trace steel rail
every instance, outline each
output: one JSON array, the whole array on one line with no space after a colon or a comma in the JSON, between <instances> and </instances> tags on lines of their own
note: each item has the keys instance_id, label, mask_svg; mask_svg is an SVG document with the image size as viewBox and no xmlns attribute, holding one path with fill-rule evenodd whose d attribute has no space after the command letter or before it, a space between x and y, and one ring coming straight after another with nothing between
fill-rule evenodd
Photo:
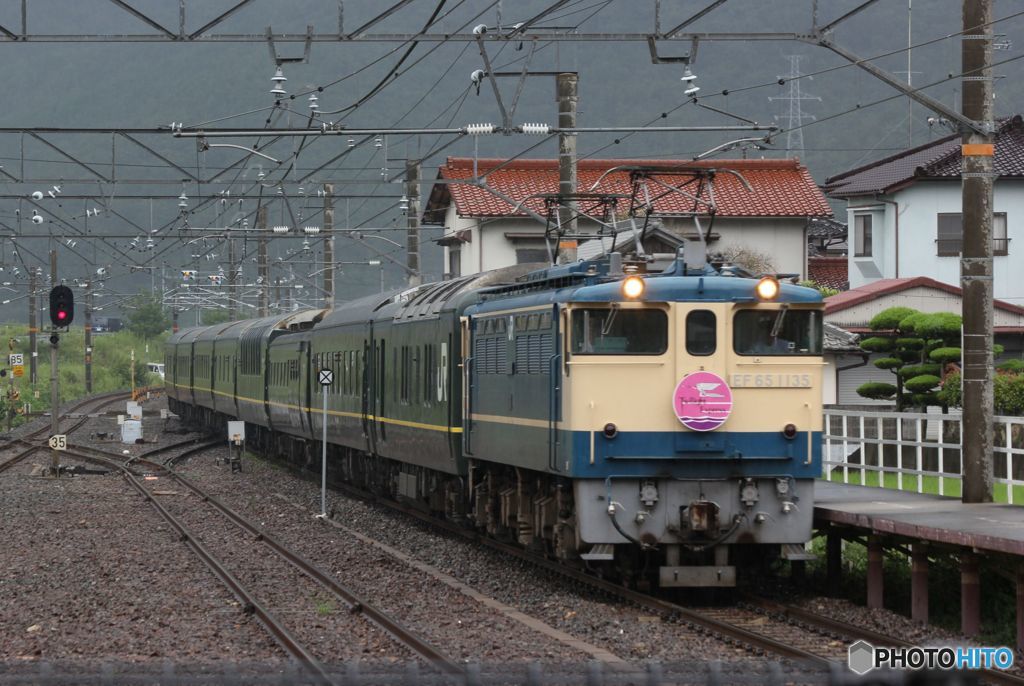
<instances>
[{"instance_id":1,"label":"steel rail","mask_svg":"<svg viewBox=\"0 0 1024 686\"><path fill-rule=\"evenodd\" d=\"M345 484L332 485L363 500L383 505L503 553L531 563L546 570L657 613L718 634L726 638L782 656L827 668L833 668L837 662L789 644L706 615L674 603L633 590L531 553L515 546L482 535L472 530L437 519L428 514L394 501L371 494Z\"/></svg>"},{"instance_id":2,"label":"steel rail","mask_svg":"<svg viewBox=\"0 0 1024 686\"><path fill-rule=\"evenodd\" d=\"M8 440L4 445L0 446L0 450L8 449L20 444L26 446L25 450L5 462L0 463L0 474L37 451L44 449L44 446L33 443L32 440L44 435L49 431L50 427L46 425L31 432L23 437L19 437ZM77 402L69 408L68 413L75 411L94 402L99 401L97 408L102 407L122 397L129 397L130 393L122 391L116 391L83 399ZM88 417L83 417L66 429L66 433L70 433L79 428L87 421Z\"/></svg>"},{"instance_id":3,"label":"steel rail","mask_svg":"<svg viewBox=\"0 0 1024 686\"><path fill-rule=\"evenodd\" d=\"M177 533L179 537L230 590L243 605L243 611L254 615L285 650L309 671L318 683L332 685L337 683L328 673L326 667L302 645L300 641L245 589L241 583L191 532L180 520L163 507L126 467L114 464L111 460L111 465L119 469L125 479L160 515Z\"/></svg>"},{"instance_id":4,"label":"steel rail","mask_svg":"<svg viewBox=\"0 0 1024 686\"><path fill-rule=\"evenodd\" d=\"M170 464L202 452L223 442L219 439L198 444L168 459L162 464L147 460L150 456L176 447L180 447L181 443L147 452L128 461L164 470L173 480L213 507L257 541L266 545L285 560L332 593L348 606L351 612L361 614L373 625L441 671L461 676L465 671L461 665L389 615L338 582L304 557L282 544L278 540L215 497L207 493L187 479L169 468ZM94 460L101 462L111 460L115 455L97 448L86 448L91 451L107 455ZM116 467L127 473L129 468L127 463Z\"/></svg>"},{"instance_id":5,"label":"steel rail","mask_svg":"<svg viewBox=\"0 0 1024 686\"><path fill-rule=\"evenodd\" d=\"M741 592L741 597L751 606L769 613L779 614L788 619L814 625L819 629L854 639L866 641L876 646L912 647L913 643L823 615L795 606L768 599L746 592ZM1005 684L1009 686L1024 686L1024 678L995 670L978 670L985 680L998 684Z\"/></svg>"}]
</instances>

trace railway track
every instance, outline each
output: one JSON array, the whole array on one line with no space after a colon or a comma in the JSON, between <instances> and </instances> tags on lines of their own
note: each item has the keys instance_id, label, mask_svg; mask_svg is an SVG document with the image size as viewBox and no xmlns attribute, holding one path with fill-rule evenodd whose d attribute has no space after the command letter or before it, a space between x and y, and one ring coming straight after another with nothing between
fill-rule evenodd
<instances>
[{"instance_id":1,"label":"railway track","mask_svg":"<svg viewBox=\"0 0 1024 686\"><path fill-rule=\"evenodd\" d=\"M5 461L0 462L0 474L39 450L44 449L44 445L34 443L42 437L47 436L50 429L49 423L44 425L32 431L25 436L10 439L0 446L0 452L10 450L16 447L22 447L21 451ZM123 390L82 399L63 411L68 414L76 413L84 409L97 410L116 401L130 398L131 393ZM63 432L71 434L89 420L88 416L76 418L72 424L63 427Z\"/></svg>"},{"instance_id":2,"label":"railway track","mask_svg":"<svg viewBox=\"0 0 1024 686\"><path fill-rule=\"evenodd\" d=\"M793 660L807 667L830 671L845 670L849 645L861 639L877 646L910 646L905 640L843 622L799 608L743 592L739 593L740 601L732 606L695 609L611 582L532 553L513 545L485 537L472 530L434 517L415 508L345 484L333 483L333 487L354 497L398 511L428 524L529 563L562 577L660 616L664 621L678 623L693 631L718 638L728 646L742 649L756 656L776 656ZM1024 678L996 670L979 670L978 676L988 682L1002 686L1024 686Z\"/></svg>"},{"instance_id":3,"label":"railway track","mask_svg":"<svg viewBox=\"0 0 1024 686\"><path fill-rule=\"evenodd\" d=\"M257 525L170 468L172 463L223 443L220 439L200 441L190 440L151 450L125 461L121 455L93 447L70 446L68 456L104 465L113 471L119 471L132 488L148 502L179 537L230 590L241 604L244 611L252 613L285 651L307 670L318 683L333 684L338 682L309 647L265 604L228 567L185 522L180 512L176 514L163 505L132 469L137 465L152 474L167 478L196 497L194 501L207 504L234 524L252 545L268 548L307 578L329 593L347 609L350 615L358 617L441 672L452 675L463 675L463 667L393 618L340 583L330 575L264 531ZM188 446L185 450L160 462L153 460L155 456Z\"/></svg>"}]
</instances>

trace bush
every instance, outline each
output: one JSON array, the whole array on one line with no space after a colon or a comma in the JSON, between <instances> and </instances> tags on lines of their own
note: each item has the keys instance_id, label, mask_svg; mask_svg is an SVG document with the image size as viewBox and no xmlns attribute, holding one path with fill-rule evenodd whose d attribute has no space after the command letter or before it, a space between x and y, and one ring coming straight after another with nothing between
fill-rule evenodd
<instances>
[{"instance_id":1,"label":"bush","mask_svg":"<svg viewBox=\"0 0 1024 686\"><path fill-rule=\"evenodd\" d=\"M927 374L937 376L941 374L941 366L937 364L927 364L913 365L905 366L899 370L898 374L905 379Z\"/></svg>"},{"instance_id":2,"label":"bush","mask_svg":"<svg viewBox=\"0 0 1024 686\"><path fill-rule=\"evenodd\" d=\"M925 345L925 341L920 338L910 338L902 337L895 340L895 345L900 348L911 350L921 350Z\"/></svg>"},{"instance_id":3,"label":"bush","mask_svg":"<svg viewBox=\"0 0 1024 686\"><path fill-rule=\"evenodd\" d=\"M1019 415L1024 414L1024 376L1000 374L995 377L994 389L995 401L995 409L998 414L1009 415Z\"/></svg>"},{"instance_id":4,"label":"bush","mask_svg":"<svg viewBox=\"0 0 1024 686\"><path fill-rule=\"evenodd\" d=\"M929 353L929 358L933 361L937 363L943 364L951 362L958 362L961 358L962 350L958 347L940 347L933 350Z\"/></svg>"},{"instance_id":5,"label":"bush","mask_svg":"<svg viewBox=\"0 0 1024 686\"><path fill-rule=\"evenodd\" d=\"M1002 363L997 366L998 370L1014 374L1018 374L1024 371L1024 360L1017 359L1013 359Z\"/></svg>"},{"instance_id":6,"label":"bush","mask_svg":"<svg viewBox=\"0 0 1024 686\"><path fill-rule=\"evenodd\" d=\"M941 389L936 394L940 402L946 406L955 407L960 407L962 403L961 390L961 374L958 372L953 372L946 376Z\"/></svg>"},{"instance_id":7,"label":"bush","mask_svg":"<svg viewBox=\"0 0 1024 686\"><path fill-rule=\"evenodd\" d=\"M893 369L901 367L904 363L904 361L898 358L880 358L873 363L878 369Z\"/></svg>"},{"instance_id":8,"label":"bush","mask_svg":"<svg viewBox=\"0 0 1024 686\"><path fill-rule=\"evenodd\" d=\"M891 399L897 394L897 389L895 385L882 382L868 382L857 388L857 393L863 397L879 400Z\"/></svg>"},{"instance_id":9,"label":"bush","mask_svg":"<svg viewBox=\"0 0 1024 686\"><path fill-rule=\"evenodd\" d=\"M904 384L907 389L913 393L921 394L931 390L940 384L941 380L939 377L931 374L923 374L907 379Z\"/></svg>"},{"instance_id":10,"label":"bush","mask_svg":"<svg viewBox=\"0 0 1024 686\"><path fill-rule=\"evenodd\" d=\"M917 314L916 310L906 307L891 307L879 313L872 318L869 323L869 327L873 330L890 330L897 329L900 325L901 321L912 315Z\"/></svg>"},{"instance_id":11,"label":"bush","mask_svg":"<svg viewBox=\"0 0 1024 686\"><path fill-rule=\"evenodd\" d=\"M915 319L913 323L913 331L923 337L944 339L959 338L962 326L962 319L960 315L948 312L938 312L923 315Z\"/></svg>"},{"instance_id":12,"label":"bush","mask_svg":"<svg viewBox=\"0 0 1024 686\"><path fill-rule=\"evenodd\" d=\"M892 339L880 337L871 337L860 341L860 347L864 350L870 352L883 352L892 350L894 343Z\"/></svg>"}]
</instances>

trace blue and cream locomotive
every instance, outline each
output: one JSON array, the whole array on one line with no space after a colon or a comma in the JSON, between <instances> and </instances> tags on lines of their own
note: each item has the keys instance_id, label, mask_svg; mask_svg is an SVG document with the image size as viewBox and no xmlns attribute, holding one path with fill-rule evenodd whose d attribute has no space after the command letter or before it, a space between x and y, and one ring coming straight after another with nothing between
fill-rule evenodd
<instances>
[{"instance_id":1,"label":"blue and cream locomotive","mask_svg":"<svg viewBox=\"0 0 1024 686\"><path fill-rule=\"evenodd\" d=\"M228 417L246 420L248 441L260 450L312 467L319 465L322 414L318 370L334 370L327 396L328 467L332 476L396 497L568 561L607 566L661 586L729 586L735 584L734 545L804 544L811 536L814 478L820 472L822 303L817 291L766 279L743 278L707 265L687 267L680 258L661 272L647 272L612 255L606 259L533 270L518 266L365 298L326 311L312 310L181 331L168 340L165 365L171 409L186 418L222 430Z\"/></svg>"}]
</instances>

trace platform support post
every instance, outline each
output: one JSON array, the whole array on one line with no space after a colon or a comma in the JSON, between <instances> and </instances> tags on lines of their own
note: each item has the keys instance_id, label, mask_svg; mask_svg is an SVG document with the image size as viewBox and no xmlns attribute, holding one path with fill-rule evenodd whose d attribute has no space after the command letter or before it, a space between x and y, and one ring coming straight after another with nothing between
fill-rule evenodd
<instances>
[{"instance_id":1,"label":"platform support post","mask_svg":"<svg viewBox=\"0 0 1024 686\"><path fill-rule=\"evenodd\" d=\"M839 590L842 580L842 538L834 527L830 527L827 532L826 539L827 587L829 595L837 598L840 594Z\"/></svg>"},{"instance_id":2,"label":"platform support post","mask_svg":"<svg viewBox=\"0 0 1024 686\"><path fill-rule=\"evenodd\" d=\"M927 553L928 547L926 542L914 542L912 546L911 583L911 616L914 621L927 625L929 618L929 592L928 581L929 565Z\"/></svg>"},{"instance_id":3,"label":"platform support post","mask_svg":"<svg viewBox=\"0 0 1024 686\"><path fill-rule=\"evenodd\" d=\"M880 609L884 607L883 596L883 563L884 555L881 537L875 535L869 535L867 549L867 607L874 609Z\"/></svg>"},{"instance_id":4,"label":"platform support post","mask_svg":"<svg viewBox=\"0 0 1024 686\"><path fill-rule=\"evenodd\" d=\"M1016 577L1016 644L1018 652L1024 650L1024 564L1017 566Z\"/></svg>"},{"instance_id":5,"label":"platform support post","mask_svg":"<svg viewBox=\"0 0 1024 686\"><path fill-rule=\"evenodd\" d=\"M980 631L980 582L979 559L977 555L968 551L961 556L961 590L962 622L961 631L966 636L976 636Z\"/></svg>"}]
</instances>

